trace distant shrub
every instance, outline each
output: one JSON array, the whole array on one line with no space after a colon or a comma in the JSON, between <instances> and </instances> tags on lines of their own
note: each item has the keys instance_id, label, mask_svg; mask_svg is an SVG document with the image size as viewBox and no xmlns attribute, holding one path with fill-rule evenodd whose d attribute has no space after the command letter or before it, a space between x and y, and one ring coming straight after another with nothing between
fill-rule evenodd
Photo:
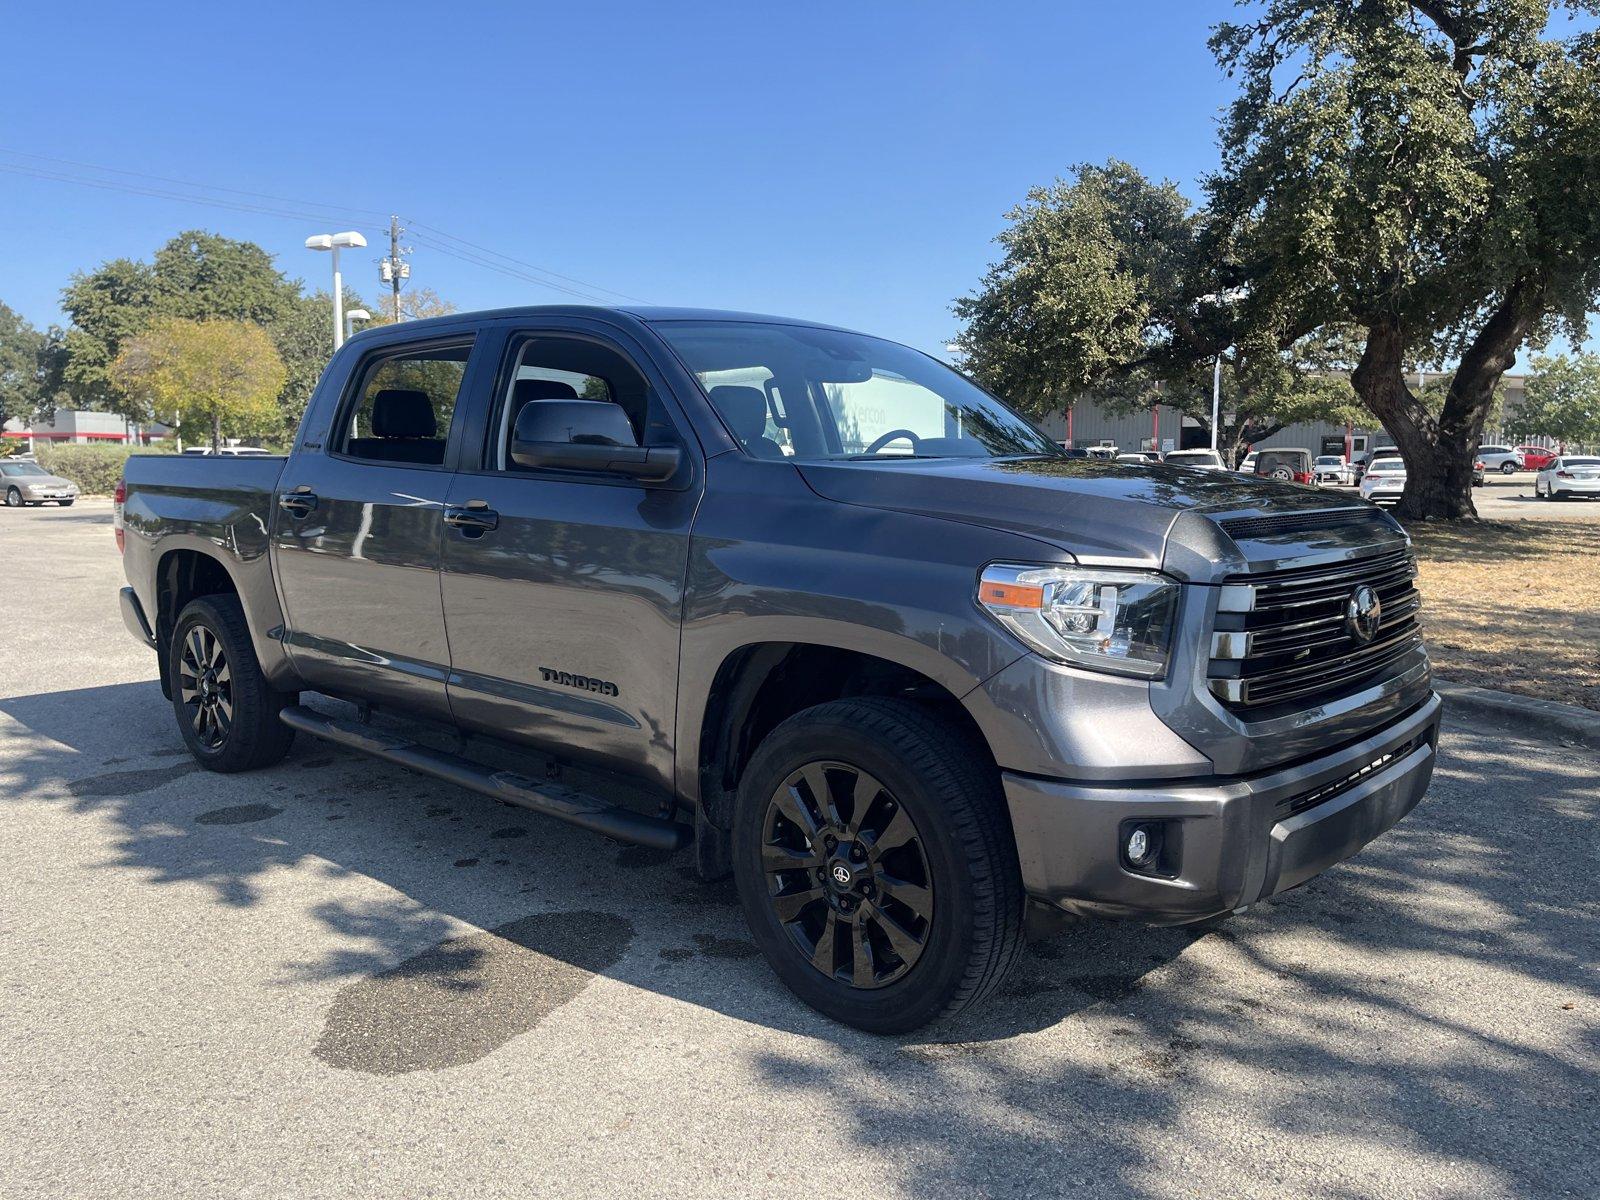
<instances>
[{"instance_id":1,"label":"distant shrub","mask_svg":"<svg viewBox=\"0 0 1600 1200\"><path fill-rule=\"evenodd\" d=\"M36 453L37 462L46 469L75 483L83 494L110 496L121 478L126 460L131 453L172 453L171 448L158 446L135 447L64 443L38 443Z\"/></svg>"}]
</instances>

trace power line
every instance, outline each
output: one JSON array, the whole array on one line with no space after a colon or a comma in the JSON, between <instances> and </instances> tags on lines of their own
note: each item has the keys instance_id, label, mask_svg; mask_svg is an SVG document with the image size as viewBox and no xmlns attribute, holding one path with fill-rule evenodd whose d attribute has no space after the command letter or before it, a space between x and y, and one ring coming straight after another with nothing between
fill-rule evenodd
<instances>
[{"instance_id":1,"label":"power line","mask_svg":"<svg viewBox=\"0 0 1600 1200\"><path fill-rule=\"evenodd\" d=\"M0 154L81 169L125 176L205 191L220 192L306 208L317 208L327 210L331 213L352 214L364 221L382 220L382 214L374 210L366 210L257 192L113 167L25 152L0 146Z\"/></svg>"},{"instance_id":2,"label":"power line","mask_svg":"<svg viewBox=\"0 0 1600 1200\"><path fill-rule=\"evenodd\" d=\"M0 171L31 178L294 221L323 222L336 215L374 229L382 217L372 211L291 198L37 154L0 147L0 154L85 170L121 175L151 183L134 183L89 177L76 172L24 163L0 163ZM410 222L418 242L436 252L497 273L596 304L612 303L606 296L642 302L641 298L544 268L417 221ZM398 227L391 227L391 259L397 259ZM224 193L244 199L184 192L181 188Z\"/></svg>"}]
</instances>

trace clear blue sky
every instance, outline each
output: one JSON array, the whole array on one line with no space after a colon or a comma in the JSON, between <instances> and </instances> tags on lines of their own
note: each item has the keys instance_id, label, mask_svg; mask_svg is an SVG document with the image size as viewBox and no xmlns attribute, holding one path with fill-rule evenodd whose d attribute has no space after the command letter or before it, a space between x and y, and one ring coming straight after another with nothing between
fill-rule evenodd
<instances>
[{"instance_id":1,"label":"clear blue sky","mask_svg":"<svg viewBox=\"0 0 1600 1200\"><path fill-rule=\"evenodd\" d=\"M856 3L296 5L17 4L7 11L7 71L0 78L0 147L359 210L401 214L548 269L654 302L754 309L842 322L936 350L958 328L948 306L979 279L1006 208L1074 163L1119 156L1192 187L1213 161L1216 115L1231 93L1205 48L1208 26L1232 8L1221 2ZM326 287L327 258L301 248L307 233L361 227L373 248L346 254L347 280L365 295L376 293L379 222L310 221L223 210L0 172L0 298L38 324L61 320L58 293L70 274L117 256L145 257L180 228L201 227L264 244L288 273ZM564 301L565 295L418 247L412 277L464 308ZM116 176L96 177L160 191L168 185ZM80 169L31 161L38 170L84 174Z\"/></svg>"}]
</instances>

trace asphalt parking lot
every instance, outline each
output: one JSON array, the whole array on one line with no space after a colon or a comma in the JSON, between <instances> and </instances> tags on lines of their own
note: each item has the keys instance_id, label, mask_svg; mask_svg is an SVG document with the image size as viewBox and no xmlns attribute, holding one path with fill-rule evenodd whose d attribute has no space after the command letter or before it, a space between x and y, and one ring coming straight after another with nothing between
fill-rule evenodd
<instances>
[{"instance_id":1,"label":"asphalt parking lot","mask_svg":"<svg viewBox=\"0 0 1600 1200\"><path fill-rule=\"evenodd\" d=\"M1452 722L1432 793L1406 822L1354 860L1214 934L1106 926L1075 929L1036 946L999 1002L959 1025L904 1039L877 1039L829 1024L795 1003L753 951L728 888L697 883L688 860L628 848L303 740L283 765L251 776L216 777L193 766L155 685L155 661L122 630L114 598L122 577L103 500L64 510L0 511L0 562L9 617L0 636L0 988L0 1193L22 1197L797 1196L1177 1196L1590 1197L1600 1193L1600 891L1600 755Z\"/></svg>"}]
</instances>

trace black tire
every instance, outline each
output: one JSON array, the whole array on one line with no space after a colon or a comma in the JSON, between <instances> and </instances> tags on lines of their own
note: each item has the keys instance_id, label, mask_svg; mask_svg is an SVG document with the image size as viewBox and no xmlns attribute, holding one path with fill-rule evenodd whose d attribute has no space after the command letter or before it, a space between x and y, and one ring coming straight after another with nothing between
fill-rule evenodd
<instances>
[{"instance_id":1,"label":"black tire","mask_svg":"<svg viewBox=\"0 0 1600 1200\"><path fill-rule=\"evenodd\" d=\"M24 502L19 489L13 486L7 490L5 497L5 502L8 507L19 508L24 506Z\"/></svg>"},{"instance_id":2,"label":"black tire","mask_svg":"<svg viewBox=\"0 0 1600 1200\"><path fill-rule=\"evenodd\" d=\"M1504 475L1511 475L1517 470L1514 460L1505 460L1498 469Z\"/></svg>"},{"instance_id":3,"label":"black tire","mask_svg":"<svg viewBox=\"0 0 1600 1200\"><path fill-rule=\"evenodd\" d=\"M296 700L295 693L277 691L266 682L253 649L243 609L235 595L211 595L191 601L179 615L168 650L173 706L185 744L198 762L209 770L230 773L265 767L282 759L292 745L294 730L279 721L280 709Z\"/></svg>"},{"instance_id":4,"label":"black tire","mask_svg":"<svg viewBox=\"0 0 1600 1200\"><path fill-rule=\"evenodd\" d=\"M69 499L70 500L63 500L57 502L60 508L67 508L73 505L74 501Z\"/></svg>"},{"instance_id":5,"label":"black tire","mask_svg":"<svg viewBox=\"0 0 1600 1200\"><path fill-rule=\"evenodd\" d=\"M1017 853L996 770L967 732L910 700L862 698L831 702L802 711L783 722L762 741L740 780L733 829L734 875L751 934L780 978L804 1002L835 1020L876 1034L904 1033L949 1016L991 995L1012 969L1024 945L1024 900ZM848 818L841 803L832 810L838 821L806 831L778 810L784 805L812 820L810 784L793 791L788 785L820 769L833 799L843 801L852 778L882 785L863 803L850 794ZM848 891L828 881L847 849L864 855ZM776 900L795 901L814 891L824 895L787 920L779 917ZM802 848L781 866L770 865L785 853L784 838ZM847 837L824 854L829 829ZM839 962L841 936L851 961ZM901 904L900 895L931 912ZM908 887L921 872L925 887ZM900 817L910 818L909 841Z\"/></svg>"}]
</instances>

